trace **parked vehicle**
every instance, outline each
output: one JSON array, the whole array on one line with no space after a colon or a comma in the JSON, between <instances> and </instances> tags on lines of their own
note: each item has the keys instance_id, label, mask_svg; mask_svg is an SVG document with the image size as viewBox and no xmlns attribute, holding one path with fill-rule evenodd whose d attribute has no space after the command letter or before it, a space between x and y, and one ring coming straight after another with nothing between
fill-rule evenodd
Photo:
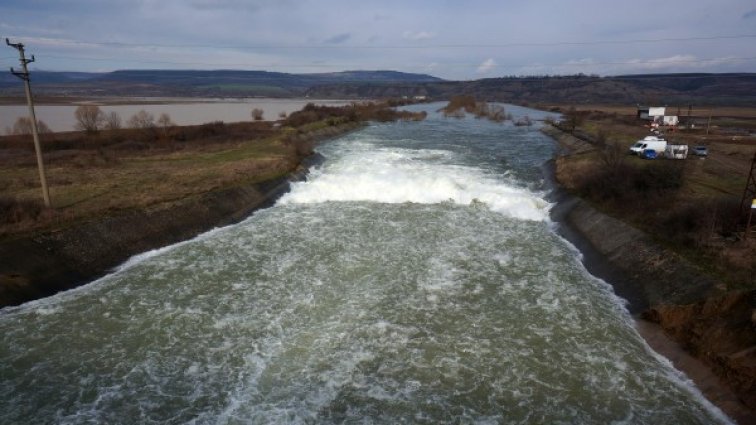
<instances>
[{"instance_id":1,"label":"parked vehicle","mask_svg":"<svg viewBox=\"0 0 756 425\"><path fill-rule=\"evenodd\" d=\"M657 152L653 149L644 149L641 154L640 157L643 159L656 159L658 155Z\"/></svg>"},{"instance_id":2,"label":"parked vehicle","mask_svg":"<svg viewBox=\"0 0 756 425\"><path fill-rule=\"evenodd\" d=\"M670 159L686 159L688 155L688 145L680 144L667 144L664 154L665 158Z\"/></svg>"},{"instance_id":3,"label":"parked vehicle","mask_svg":"<svg viewBox=\"0 0 756 425\"><path fill-rule=\"evenodd\" d=\"M635 154L641 156L644 151L648 149L652 149L658 154L663 154L666 148L667 144L666 140L660 137L656 136L646 136L644 139L637 141L634 145L630 147L630 153Z\"/></svg>"},{"instance_id":4,"label":"parked vehicle","mask_svg":"<svg viewBox=\"0 0 756 425\"><path fill-rule=\"evenodd\" d=\"M697 146L693 147L692 151L693 155L704 157L708 156L708 150L706 146Z\"/></svg>"}]
</instances>

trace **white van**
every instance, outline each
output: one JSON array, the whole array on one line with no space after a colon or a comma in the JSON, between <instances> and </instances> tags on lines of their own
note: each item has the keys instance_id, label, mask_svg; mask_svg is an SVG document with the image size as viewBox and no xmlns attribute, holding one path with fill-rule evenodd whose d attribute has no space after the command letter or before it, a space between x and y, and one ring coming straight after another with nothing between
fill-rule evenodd
<instances>
[{"instance_id":1,"label":"white van","mask_svg":"<svg viewBox=\"0 0 756 425\"><path fill-rule=\"evenodd\" d=\"M646 136L644 139L637 141L634 145L630 147L630 153L640 156L644 150L651 149L657 152L657 154L664 154L667 144L666 140L657 136Z\"/></svg>"}]
</instances>

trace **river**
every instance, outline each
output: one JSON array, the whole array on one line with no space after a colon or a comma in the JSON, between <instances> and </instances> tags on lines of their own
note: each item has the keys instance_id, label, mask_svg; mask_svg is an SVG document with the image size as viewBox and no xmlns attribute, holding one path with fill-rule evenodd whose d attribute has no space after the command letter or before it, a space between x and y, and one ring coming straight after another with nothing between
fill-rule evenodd
<instances>
[{"instance_id":1,"label":"river","mask_svg":"<svg viewBox=\"0 0 756 425\"><path fill-rule=\"evenodd\" d=\"M427 121L376 124L318 147L326 161L274 205L235 225L214 230L192 240L135 257L111 274L85 287L0 312L0 423L120 424L417 423L565 423L594 424L728 423L686 378L650 349L636 331L630 315L607 283L591 276L582 266L578 252L554 231L541 166L555 152L554 142L533 128L473 119L446 119L433 112L439 104L411 107L431 110ZM541 112L507 105L512 115L544 118Z\"/></svg>"}]
</instances>

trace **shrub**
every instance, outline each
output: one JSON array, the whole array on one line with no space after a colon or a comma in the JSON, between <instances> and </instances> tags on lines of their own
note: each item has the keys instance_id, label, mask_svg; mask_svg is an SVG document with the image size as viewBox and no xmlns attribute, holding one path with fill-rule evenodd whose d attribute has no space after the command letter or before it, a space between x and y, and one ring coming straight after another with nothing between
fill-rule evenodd
<instances>
[{"instance_id":1,"label":"shrub","mask_svg":"<svg viewBox=\"0 0 756 425\"><path fill-rule=\"evenodd\" d=\"M105 121L104 128L110 130L117 130L122 128L122 121L120 116L117 112L113 111L105 115Z\"/></svg>"},{"instance_id":2,"label":"shrub","mask_svg":"<svg viewBox=\"0 0 756 425\"><path fill-rule=\"evenodd\" d=\"M76 109L74 114L77 122L76 127L78 130L85 131L89 133L95 133L102 127L106 120L105 114L101 111L99 107L94 105L81 105Z\"/></svg>"},{"instance_id":3,"label":"shrub","mask_svg":"<svg viewBox=\"0 0 756 425\"><path fill-rule=\"evenodd\" d=\"M648 163L643 166L628 165L623 161L618 161L612 165L608 163L588 175L583 177L579 183L578 191L585 196L598 202L607 203L614 207L626 207L631 204L636 208L642 208L644 203L652 202L659 197L670 197L673 192L682 186L684 179L684 164L670 161L660 161Z\"/></svg>"},{"instance_id":4,"label":"shrub","mask_svg":"<svg viewBox=\"0 0 756 425\"><path fill-rule=\"evenodd\" d=\"M28 200L19 200L15 198L6 196L0 196L0 224L13 224L25 221L34 221L41 215L44 210L42 203Z\"/></svg>"},{"instance_id":5,"label":"shrub","mask_svg":"<svg viewBox=\"0 0 756 425\"><path fill-rule=\"evenodd\" d=\"M135 129L146 129L155 127L155 120L154 115L143 110L141 110L132 116L128 121L128 126Z\"/></svg>"},{"instance_id":6,"label":"shrub","mask_svg":"<svg viewBox=\"0 0 756 425\"><path fill-rule=\"evenodd\" d=\"M680 245L696 247L705 247L717 236L729 236L737 230L738 213L739 205L736 198L726 198L710 199L695 203L685 204L669 210L662 222L660 232L668 239Z\"/></svg>"},{"instance_id":7,"label":"shrub","mask_svg":"<svg viewBox=\"0 0 756 425\"><path fill-rule=\"evenodd\" d=\"M197 135L200 137L205 137L219 135L224 133L225 129L225 125L223 121L212 121L214 122L205 123L199 126L197 130Z\"/></svg>"},{"instance_id":8,"label":"shrub","mask_svg":"<svg viewBox=\"0 0 756 425\"><path fill-rule=\"evenodd\" d=\"M32 120L27 117L19 117L14 124L11 130L11 134L18 135L27 135L32 134ZM38 134L48 134L52 132L47 125L41 120L37 120L37 126Z\"/></svg>"},{"instance_id":9,"label":"shrub","mask_svg":"<svg viewBox=\"0 0 756 425\"><path fill-rule=\"evenodd\" d=\"M252 118L256 121L262 121L263 119L264 112L262 109L258 108L254 108L253 110L252 108L251 114Z\"/></svg>"}]
</instances>

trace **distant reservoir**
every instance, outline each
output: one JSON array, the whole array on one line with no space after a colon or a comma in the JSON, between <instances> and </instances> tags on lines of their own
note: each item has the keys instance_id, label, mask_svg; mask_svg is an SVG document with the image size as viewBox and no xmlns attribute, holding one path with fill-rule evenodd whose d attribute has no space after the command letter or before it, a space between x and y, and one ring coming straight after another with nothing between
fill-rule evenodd
<instances>
[{"instance_id":1,"label":"distant reservoir","mask_svg":"<svg viewBox=\"0 0 756 425\"><path fill-rule=\"evenodd\" d=\"M342 100L289 99L255 98L232 99L204 98L107 98L107 99L58 105L42 104L36 105L35 110L38 119L43 121L53 131L71 131L75 129L76 121L74 115L76 108L83 104L96 104L106 113L114 111L120 114L124 127L130 117L141 110L153 114L156 119L163 113L167 113L176 125L188 125L201 124L214 121L235 122L252 120L251 111L256 108L264 110L264 120L274 120L279 118L279 114L284 113L288 114L301 108L310 102L322 105L342 105L349 102ZM28 108L25 103L16 105L0 105L0 133L5 134L7 128L11 128L18 118L28 116Z\"/></svg>"}]
</instances>

